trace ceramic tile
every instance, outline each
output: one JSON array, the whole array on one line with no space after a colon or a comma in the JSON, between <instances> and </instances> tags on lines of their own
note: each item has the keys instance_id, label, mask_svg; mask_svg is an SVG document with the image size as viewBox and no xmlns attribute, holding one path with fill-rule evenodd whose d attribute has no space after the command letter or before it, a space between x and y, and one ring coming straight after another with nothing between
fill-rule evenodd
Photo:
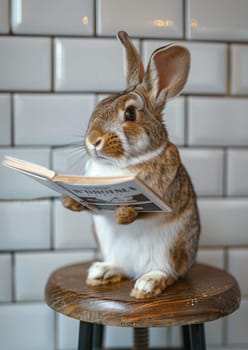
<instances>
[{"instance_id":1,"label":"ceramic tile","mask_svg":"<svg viewBox=\"0 0 248 350\"><path fill-rule=\"evenodd\" d=\"M169 332L170 330L170 346L174 348L175 347L181 348L182 346L182 332L181 327L177 326L175 327L170 327Z\"/></svg>"},{"instance_id":2,"label":"ceramic tile","mask_svg":"<svg viewBox=\"0 0 248 350\"><path fill-rule=\"evenodd\" d=\"M248 295L248 285L247 276L248 256L248 249L243 248L245 249L239 248L241 249L229 249L228 254L228 260L229 270L230 272L237 280L241 289L242 295Z\"/></svg>"},{"instance_id":3,"label":"ceramic tile","mask_svg":"<svg viewBox=\"0 0 248 350\"><path fill-rule=\"evenodd\" d=\"M12 298L12 268L11 255L9 254L0 254L0 273L1 277L0 282L0 302L10 302Z\"/></svg>"},{"instance_id":4,"label":"ceramic tile","mask_svg":"<svg viewBox=\"0 0 248 350\"><path fill-rule=\"evenodd\" d=\"M231 48L231 90L232 94L248 95L248 45L232 45Z\"/></svg>"},{"instance_id":5,"label":"ceramic tile","mask_svg":"<svg viewBox=\"0 0 248 350\"><path fill-rule=\"evenodd\" d=\"M204 264L211 265L212 265L221 269L223 269L225 268L224 263L224 250L222 249L212 249L202 248L198 250L197 257L197 261Z\"/></svg>"},{"instance_id":6,"label":"ceramic tile","mask_svg":"<svg viewBox=\"0 0 248 350\"><path fill-rule=\"evenodd\" d=\"M125 87L125 81L123 72L124 60L124 53L121 45L117 39L90 39L55 39L55 89L58 91L89 91L106 92L123 90Z\"/></svg>"},{"instance_id":7,"label":"ceramic tile","mask_svg":"<svg viewBox=\"0 0 248 350\"><path fill-rule=\"evenodd\" d=\"M94 252L91 250L81 250L83 251L49 252L17 253L15 259L15 275L16 297L17 301L44 300L44 291L47 280L50 274L55 270L65 265L80 262L93 260L94 256ZM29 288L31 284L33 288Z\"/></svg>"},{"instance_id":8,"label":"ceramic tile","mask_svg":"<svg viewBox=\"0 0 248 350\"><path fill-rule=\"evenodd\" d=\"M245 199L198 199L202 227L200 241L201 246L221 246L244 245L248 244L247 228L248 224L248 218L247 214L248 206L248 201Z\"/></svg>"},{"instance_id":9,"label":"ceramic tile","mask_svg":"<svg viewBox=\"0 0 248 350\"><path fill-rule=\"evenodd\" d=\"M223 156L224 154L222 150L213 148L209 149L197 148L181 148L180 151L182 161L188 171L191 178L196 191L197 195L202 196L221 196L223 191Z\"/></svg>"},{"instance_id":10,"label":"ceramic tile","mask_svg":"<svg viewBox=\"0 0 248 350\"><path fill-rule=\"evenodd\" d=\"M227 323L227 344L229 345L233 345L240 346L240 348L244 347L245 346L246 347L248 342L247 325L248 303L248 299L244 298L241 303L240 307L236 312L231 315L229 315Z\"/></svg>"},{"instance_id":11,"label":"ceramic tile","mask_svg":"<svg viewBox=\"0 0 248 350\"><path fill-rule=\"evenodd\" d=\"M82 135L78 137L78 141L70 146L63 147L53 148L52 153L52 167L57 173L64 174L83 175L86 162L88 158L87 157L86 152L83 145L83 132Z\"/></svg>"},{"instance_id":12,"label":"ceramic tile","mask_svg":"<svg viewBox=\"0 0 248 350\"><path fill-rule=\"evenodd\" d=\"M28 0L12 0L12 29L15 34L54 34L77 35L89 35L93 34L93 2L89 0L55 0L51 1L47 0L32 0L31 2Z\"/></svg>"},{"instance_id":13,"label":"ceramic tile","mask_svg":"<svg viewBox=\"0 0 248 350\"><path fill-rule=\"evenodd\" d=\"M106 327L106 331L104 344L106 348L131 348L133 344L133 333L131 328L127 327ZM170 329L155 327L157 328L150 328L149 333L150 343L150 347L157 348L163 348L169 344L169 337Z\"/></svg>"},{"instance_id":14,"label":"ceramic tile","mask_svg":"<svg viewBox=\"0 0 248 350\"><path fill-rule=\"evenodd\" d=\"M57 349L60 350L76 349L78 344L79 324L78 320L73 319L69 317L67 317L61 314L56 314L57 322Z\"/></svg>"},{"instance_id":15,"label":"ceramic tile","mask_svg":"<svg viewBox=\"0 0 248 350\"><path fill-rule=\"evenodd\" d=\"M207 43L191 43L183 42L183 44L190 50L191 54L191 65L188 83L185 85L184 93L191 93L202 94L206 93L215 94L225 94L226 90L227 76L227 48L225 44Z\"/></svg>"},{"instance_id":16,"label":"ceramic tile","mask_svg":"<svg viewBox=\"0 0 248 350\"><path fill-rule=\"evenodd\" d=\"M185 101L183 97L178 97L176 98L168 101L166 107L165 106L164 117L165 123L168 131L170 140L177 145L184 145L185 139L184 137L185 133Z\"/></svg>"},{"instance_id":17,"label":"ceramic tile","mask_svg":"<svg viewBox=\"0 0 248 350\"><path fill-rule=\"evenodd\" d=\"M223 319L213 321L205 323L205 333L206 339L207 349L211 349L210 346L217 345L222 345L223 341L223 334L224 324Z\"/></svg>"},{"instance_id":18,"label":"ceramic tile","mask_svg":"<svg viewBox=\"0 0 248 350\"><path fill-rule=\"evenodd\" d=\"M227 49L225 44L192 42L182 41L177 41L174 43L187 47L191 54L191 65L188 80L182 92L185 93L194 93L198 94L201 93L220 94L226 92L227 72ZM143 42L144 61L146 66L153 51L160 47L170 44L171 42L167 41L149 40Z\"/></svg>"},{"instance_id":19,"label":"ceramic tile","mask_svg":"<svg viewBox=\"0 0 248 350\"><path fill-rule=\"evenodd\" d=\"M55 196L58 194L44 186L22 174L18 173L13 170L3 166L2 161L6 155L18 158L37 163L46 167L50 167L49 157L50 159L50 150L47 148L38 148L34 149L28 148L1 148L0 151L0 198L3 199L28 199L40 197Z\"/></svg>"},{"instance_id":20,"label":"ceramic tile","mask_svg":"<svg viewBox=\"0 0 248 350\"><path fill-rule=\"evenodd\" d=\"M187 5L187 37L191 39L230 40L239 40L237 41L247 40L248 32L247 18L248 12L248 2L245 0L235 0L237 1L227 0L208 1L200 0L188 0Z\"/></svg>"},{"instance_id":21,"label":"ceramic tile","mask_svg":"<svg viewBox=\"0 0 248 350\"><path fill-rule=\"evenodd\" d=\"M128 327L106 327L105 337L104 342L104 347L112 348L115 347L119 347L121 346L127 348L131 348L133 343L133 340L132 329Z\"/></svg>"},{"instance_id":22,"label":"ceramic tile","mask_svg":"<svg viewBox=\"0 0 248 350\"><path fill-rule=\"evenodd\" d=\"M46 38L14 37L4 37L0 37L0 49L1 53L0 60L0 74L1 78L0 83L0 90L42 90L40 91L50 90L51 84L50 74L51 72L51 44L50 39Z\"/></svg>"},{"instance_id":23,"label":"ceramic tile","mask_svg":"<svg viewBox=\"0 0 248 350\"><path fill-rule=\"evenodd\" d=\"M100 35L115 35L120 29L126 31L131 35L142 37L156 37L179 38L183 36L183 5L181 0L155 0L151 2L150 0L136 0L135 3L131 0L127 0L123 2L112 0L97 0L97 33Z\"/></svg>"},{"instance_id":24,"label":"ceramic tile","mask_svg":"<svg viewBox=\"0 0 248 350\"><path fill-rule=\"evenodd\" d=\"M248 145L248 139L247 135L248 123L247 113L248 105L248 100L240 98L198 97L193 97L188 99L189 145L228 146L236 145L234 146Z\"/></svg>"},{"instance_id":25,"label":"ceramic tile","mask_svg":"<svg viewBox=\"0 0 248 350\"><path fill-rule=\"evenodd\" d=\"M20 304L14 303L16 304L0 304L0 329L1 349L8 350L54 350L55 345L54 344L55 340L54 333L54 315L51 309L43 303L36 303L28 304L24 303Z\"/></svg>"},{"instance_id":26,"label":"ceramic tile","mask_svg":"<svg viewBox=\"0 0 248 350\"><path fill-rule=\"evenodd\" d=\"M9 31L9 0L1 0L0 3L0 33L8 33Z\"/></svg>"},{"instance_id":27,"label":"ceramic tile","mask_svg":"<svg viewBox=\"0 0 248 350\"><path fill-rule=\"evenodd\" d=\"M11 143L11 99L9 94L0 94L0 145L10 145Z\"/></svg>"},{"instance_id":28,"label":"ceramic tile","mask_svg":"<svg viewBox=\"0 0 248 350\"><path fill-rule=\"evenodd\" d=\"M94 95L75 95L53 94L16 94L14 97L14 121L15 125L14 138L15 145L54 145L69 144L79 140L80 135L83 135L94 107Z\"/></svg>"},{"instance_id":29,"label":"ceramic tile","mask_svg":"<svg viewBox=\"0 0 248 350\"><path fill-rule=\"evenodd\" d=\"M150 329L150 347L153 348L161 348L161 349L166 347L169 345L171 336L171 329L165 328L155 327Z\"/></svg>"},{"instance_id":30,"label":"ceramic tile","mask_svg":"<svg viewBox=\"0 0 248 350\"><path fill-rule=\"evenodd\" d=\"M248 149L229 149L227 152L227 191L228 195L233 196L248 196L248 180L247 182L248 176Z\"/></svg>"},{"instance_id":31,"label":"ceramic tile","mask_svg":"<svg viewBox=\"0 0 248 350\"><path fill-rule=\"evenodd\" d=\"M0 227L1 235L0 250L15 250L46 249L50 248L51 233L50 220L51 219L50 212L50 202L45 200L41 201L28 201L24 202L20 201L6 201L0 202Z\"/></svg>"},{"instance_id":32,"label":"ceramic tile","mask_svg":"<svg viewBox=\"0 0 248 350\"><path fill-rule=\"evenodd\" d=\"M64 208L60 200L56 200L54 204L54 245L57 250L62 248L66 249L75 248L96 248L96 243L92 233L92 222L90 213L84 212L76 213Z\"/></svg>"}]
</instances>

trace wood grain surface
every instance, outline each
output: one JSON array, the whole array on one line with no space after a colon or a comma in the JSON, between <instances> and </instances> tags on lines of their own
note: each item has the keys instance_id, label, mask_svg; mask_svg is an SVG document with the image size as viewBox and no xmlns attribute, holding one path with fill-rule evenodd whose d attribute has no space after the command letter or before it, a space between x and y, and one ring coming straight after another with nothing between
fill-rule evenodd
<instances>
[{"instance_id":1,"label":"wood grain surface","mask_svg":"<svg viewBox=\"0 0 248 350\"><path fill-rule=\"evenodd\" d=\"M195 264L184 278L180 278L175 284L167 288L165 292L160 296L153 299L145 300L138 300L128 296L135 282L127 279L115 284L96 287L90 287L86 285L86 281L87 269L91 263L85 263L67 266L56 270L50 277L47 283L45 292L47 304L55 311L76 319L88 322L92 322L105 325L118 326L143 327L154 327L184 325L204 322L214 320L229 314L236 310L239 306L240 302L240 292L239 287L235 279L228 273L220 269L201 264Z\"/></svg>"}]
</instances>

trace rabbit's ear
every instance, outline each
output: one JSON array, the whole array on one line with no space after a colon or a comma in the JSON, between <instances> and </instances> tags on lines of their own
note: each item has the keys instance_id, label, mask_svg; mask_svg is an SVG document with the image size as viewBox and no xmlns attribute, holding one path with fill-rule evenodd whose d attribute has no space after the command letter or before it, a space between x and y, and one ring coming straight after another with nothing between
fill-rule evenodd
<instances>
[{"instance_id":1,"label":"rabbit's ear","mask_svg":"<svg viewBox=\"0 0 248 350\"><path fill-rule=\"evenodd\" d=\"M190 66L190 53L186 48L178 45L171 44L167 46L157 49L152 55L148 64L143 83L154 106L162 108L164 105L166 99L178 95L186 83Z\"/></svg>"},{"instance_id":2,"label":"rabbit's ear","mask_svg":"<svg viewBox=\"0 0 248 350\"><path fill-rule=\"evenodd\" d=\"M118 37L123 45L125 49L126 57L126 74L127 88L128 90L133 88L143 80L144 74L144 68L139 54L136 48L129 38L127 33L123 31L118 32Z\"/></svg>"}]
</instances>

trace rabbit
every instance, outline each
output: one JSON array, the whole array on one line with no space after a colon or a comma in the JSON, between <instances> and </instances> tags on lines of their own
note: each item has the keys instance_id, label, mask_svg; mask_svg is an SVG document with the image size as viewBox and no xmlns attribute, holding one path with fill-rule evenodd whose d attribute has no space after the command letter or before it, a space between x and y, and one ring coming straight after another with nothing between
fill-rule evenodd
<instances>
[{"instance_id":1,"label":"rabbit","mask_svg":"<svg viewBox=\"0 0 248 350\"><path fill-rule=\"evenodd\" d=\"M163 113L167 99L178 95L186 83L190 66L190 53L185 47L173 44L162 47L154 51L150 58L146 71L145 71L138 51L126 33L122 31L117 35L124 48L126 56L126 75L127 87L125 91L102 100L95 109L90 119L85 138L85 147L89 158L85 168L85 176L114 176L135 174L163 199L172 208L171 212L142 213L130 206L117 206L114 212L92 213L94 230L102 253L103 261L94 262L89 268L86 283L91 286L96 286L119 282L125 277L135 280L130 296L139 299L146 299L159 296L169 286L188 271L195 259L200 231L200 224L195 192L190 178L181 161L177 147L169 141L168 134L163 121ZM77 211L86 209L82 205L65 196L62 202L66 208Z\"/></svg>"}]
</instances>

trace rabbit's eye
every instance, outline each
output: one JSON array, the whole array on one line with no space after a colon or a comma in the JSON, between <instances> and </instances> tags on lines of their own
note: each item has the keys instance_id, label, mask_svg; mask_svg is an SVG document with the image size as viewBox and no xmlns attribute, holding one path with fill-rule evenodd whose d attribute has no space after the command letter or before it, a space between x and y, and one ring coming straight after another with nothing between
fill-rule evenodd
<instances>
[{"instance_id":1,"label":"rabbit's eye","mask_svg":"<svg viewBox=\"0 0 248 350\"><path fill-rule=\"evenodd\" d=\"M125 121L135 121L136 119L136 111L134 106L130 106L125 110L124 115Z\"/></svg>"}]
</instances>

